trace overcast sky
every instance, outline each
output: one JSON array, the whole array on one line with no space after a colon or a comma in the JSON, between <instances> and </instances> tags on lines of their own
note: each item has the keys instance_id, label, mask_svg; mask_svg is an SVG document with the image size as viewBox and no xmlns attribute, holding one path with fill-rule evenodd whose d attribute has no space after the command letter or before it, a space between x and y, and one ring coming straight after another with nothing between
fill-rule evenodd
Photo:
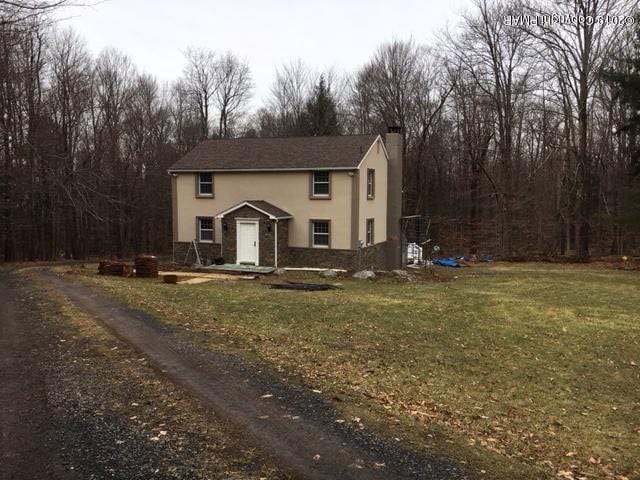
<instances>
[{"instance_id":1,"label":"overcast sky","mask_svg":"<svg viewBox=\"0 0 640 480\"><path fill-rule=\"evenodd\" d=\"M220 51L230 50L247 59L250 65L255 85L253 104L258 106L268 93L274 76L275 67L299 57L312 68L322 70L332 67L339 71L352 71L365 62L379 45L394 38L405 39L412 37L419 43L430 42L439 31L457 22L459 13L470 7L470 0L318 0L314 1L252 0L221 1L217 0L108 0L95 6L65 9L62 25L70 25L83 36L92 52L97 53L105 47L112 46L129 55L139 70L155 75L161 82L175 80L181 73L185 63L182 52L189 46L201 46Z\"/></svg>"}]
</instances>

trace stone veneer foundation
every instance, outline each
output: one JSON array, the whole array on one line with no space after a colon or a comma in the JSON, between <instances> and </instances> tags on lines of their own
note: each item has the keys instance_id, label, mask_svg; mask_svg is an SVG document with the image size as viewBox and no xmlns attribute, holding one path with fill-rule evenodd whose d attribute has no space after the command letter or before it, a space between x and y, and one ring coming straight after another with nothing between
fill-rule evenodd
<instances>
[{"instance_id":1,"label":"stone veneer foundation","mask_svg":"<svg viewBox=\"0 0 640 480\"><path fill-rule=\"evenodd\" d=\"M279 246L278 251L278 267L287 267L339 268L354 271L369 269L382 270L387 269L386 263L388 246L387 242L378 244L358 250L287 247L285 243L286 236L282 234L287 231L285 222L280 219L278 227ZM275 266L273 245L274 239L274 228L272 224L271 233L267 229L267 223L260 220L260 265L267 266ZM222 244L222 257L226 263L235 263L235 220L228 224L226 233L231 234L222 238L230 239ZM212 263L216 258L220 257L221 245L217 243L200 243L199 248L204 262ZM188 242L174 242L174 260L178 263L184 263L189 244ZM191 264L195 262L195 256L192 250L186 263ZM273 220L266 220L273 224Z\"/></svg>"},{"instance_id":2,"label":"stone veneer foundation","mask_svg":"<svg viewBox=\"0 0 640 480\"><path fill-rule=\"evenodd\" d=\"M259 225L259 265L264 266L330 268L338 268L355 271L366 269L387 269L387 259L391 258L391 242L384 242L371 246L358 249L339 249L292 247L288 247L288 220L282 219L277 222L278 241L277 266L275 251L276 221L249 206L245 206L227 214L222 220L221 244L217 243L199 243L199 249L204 263L212 263L217 258L222 257L225 263L236 264L237 244L237 219L250 219L257 220ZM190 264L195 262L195 254L193 250L186 259L189 242L174 242L174 262Z\"/></svg>"},{"instance_id":3,"label":"stone veneer foundation","mask_svg":"<svg viewBox=\"0 0 640 480\"><path fill-rule=\"evenodd\" d=\"M190 265L196 262L195 252L192 249L187 259L187 253L189 249L190 242L173 242L173 261L179 264L186 264ZM221 256L221 247L219 243L200 243L197 245L204 263L213 263L213 260Z\"/></svg>"}]
</instances>

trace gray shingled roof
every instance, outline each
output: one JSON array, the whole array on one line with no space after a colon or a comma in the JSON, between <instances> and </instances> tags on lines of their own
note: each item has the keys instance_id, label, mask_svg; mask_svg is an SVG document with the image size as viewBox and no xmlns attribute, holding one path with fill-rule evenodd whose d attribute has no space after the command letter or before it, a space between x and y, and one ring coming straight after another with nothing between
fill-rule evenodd
<instances>
[{"instance_id":1,"label":"gray shingled roof","mask_svg":"<svg viewBox=\"0 0 640 480\"><path fill-rule=\"evenodd\" d=\"M216 217L221 218L243 206L248 206L263 212L273 219L281 219L292 218L291 214L277 207L270 203L263 200L245 200L217 214Z\"/></svg>"},{"instance_id":2,"label":"gray shingled roof","mask_svg":"<svg viewBox=\"0 0 640 480\"><path fill-rule=\"evenodd\" d=\"M169 171L226 170L273 170L335 168L356 168L378 135L353 135L347 136L302 137L220 139L204 140L197 145L170 168Z\"/></svg>"}]
</instances>

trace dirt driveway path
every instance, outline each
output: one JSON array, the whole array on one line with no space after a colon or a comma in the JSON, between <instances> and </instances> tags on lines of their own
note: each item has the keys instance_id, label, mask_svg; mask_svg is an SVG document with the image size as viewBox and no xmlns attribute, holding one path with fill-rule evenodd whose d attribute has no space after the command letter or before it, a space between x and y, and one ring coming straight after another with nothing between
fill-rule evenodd
<instances>
[{"instance_id":1,"label":"dirt driveway path","mask_svg":"<svg viewBox=\"0 0 640 480\"><path fill-rule=\"evenodd\" d=\"M32 275L18 273L0 266L0 480L214 480L288 480L287 475L235 435L200 401L171 381L128 345L41 282L32 282Z\"/></svg>"},{"instance_id":2,"label":"dirt driveway path","mask_svg":"<svg viewBox=\"0 0 640 480\"><path fill-rule=\"evenodd\" d=\"M199 349L150 315L123 305L91 288L42 269L40 275L79 308L90 315L139 352L147 356L154 367L207 404L217 416L227 421L231 429L295 477L309 479L449 479L466 479L471 477L448 461L416 455L393 443L336 422L336 414L330 404L319 394L285 383L269 373L257 371L231 356Z\"/></svg>"},{"instance_id":3,"label":"dirt driveway path","mask_svg":"<svg viewBox=\"0 0 640 480\"><path fill-rule=\"evenodd\" d=\"M30 315L25 303L28 299L16 297L16 290L9 277L2 277L0 281L0 479L10 479L15 480L45 478L54 480L65 478L58 456L59 452L59 444L52 440L51 413L47 399L46 376L42 364L45 360L42 353L47 347L46 339L39 335L37 320Z\"/></svg>"}]
</instances>

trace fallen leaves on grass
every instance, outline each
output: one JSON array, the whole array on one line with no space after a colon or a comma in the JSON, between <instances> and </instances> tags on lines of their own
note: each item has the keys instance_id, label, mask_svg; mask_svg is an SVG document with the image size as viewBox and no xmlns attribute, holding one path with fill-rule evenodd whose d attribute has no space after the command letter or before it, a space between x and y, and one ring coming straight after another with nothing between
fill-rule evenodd
<instances>
[{"instance_id":1,"label":"fallen leaves on grass","mask_svg":"<svg viewBox=\"0 0 640 480\"><path fill-rule=\"evenodd\" d=\"M331 395L340 392L343 406L369 410L381 405L380 424L408 419L418 432L429 424L437 424L485 448L530 464L546 465L550 474L578 480L582 476L613 479L636 463L630 445L636 440L640 425L626 420L627 410L607 407L624 404L636 391L628 377L635 368L619 369L620 365L636 367L638 328L633 320L640 305L635 295L637 281L619 273L603 273L584 268L552 268L547 265L498 266L473 279L460 275L455 297L429 285L412 285L409 290L390 284L365 285L345 282L345 289L355 292L351 297L313 297L327 307L321 323L308 315L308 301L295 296L272 309L273 299L253 285L221 285L215 291L195 286L170 299L162 285L128 282L94 277L93 283L110 283L110 289L135 305L150 308L172 325L186 325L212 348L230 348L234 354L246 350L273 364L278 372L291 372L302 377L307 385ZM609 304L612 295L622 299L613 312ZM626 359L618 365L602 360L616 356ZM578 395L585 384L591 385L586 396ZM618 459L608 467L604 458L614 456ZM255 307L250 311L245 310L248 296ZM610 388L612 378L623 390ZM608 398L615 389L615 402ZM608 375L613 367L617 375Z\"/></svg>"}]
</instances>

